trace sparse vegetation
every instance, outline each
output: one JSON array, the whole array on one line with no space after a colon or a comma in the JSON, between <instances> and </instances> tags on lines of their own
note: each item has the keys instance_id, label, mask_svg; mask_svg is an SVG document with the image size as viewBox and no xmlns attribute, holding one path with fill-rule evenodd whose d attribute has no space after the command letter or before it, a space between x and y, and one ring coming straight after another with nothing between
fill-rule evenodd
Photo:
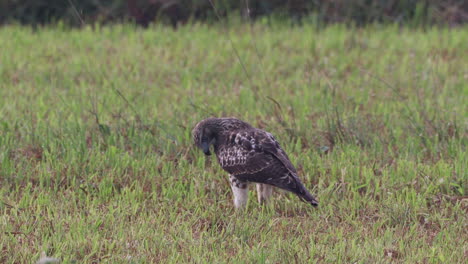
<instances>
[{"instance_id":1,"label":"sparse vegetation","mask_svg":"<svg viewBox=\"0 0 468 264\"><path fill-rule=\"evenodd\" d=\"M468 257L467 139L468 51L468 32L466 28L413 30L390 26L355 29L337 25L318 30L310 26L296 27L245 25L234 27L226 34L221 27L195 24L177 29L156 26L146 31L129 26L98 27L67 31L59 28L46 28L33 32L27 28L13 26L0 28L0 263L32 263L43 255L61 259L65 263L105 263L306 263L465 263ZM246 212L236 212L232 205L227 176L212 157L208 159L191 145L190 131L196 122L207 116L235 116L274 133L298 169L303 181L320 200L320 206L315 210L292 195L277 191L272 204L260 208L252 194ZM250 77L245 74L231 46L228 34L239 53Z\"/></svg>"}]
</instances>

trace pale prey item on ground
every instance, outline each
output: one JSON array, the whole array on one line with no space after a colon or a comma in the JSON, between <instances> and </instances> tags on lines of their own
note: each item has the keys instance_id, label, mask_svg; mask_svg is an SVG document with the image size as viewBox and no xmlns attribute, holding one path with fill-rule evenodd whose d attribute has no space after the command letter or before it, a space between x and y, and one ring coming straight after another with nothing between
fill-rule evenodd
<instances>
[{"instance_id":1,"label":"pale prey item on ground","mask_svg":"<svg viewBox=\"0 0 468 264\"><path fill-rule=\"evenodd\" d=\"M60 260L56 258L48 257L45 252L42 252L41 255L40 259L35 263L38 264L46 264L59 263L60 261Z\"/></svg>"},{"instance_id":2,"label":"pale prey item on ground","mask_svg":"<svg viewBox=\"0 0 468 264\"><path fill-rule=\"evenodd\" d=\"M248 184L251 182L257 183L258 201L261 203L266 202L272 194L272 186L277 187L294 193L304 201L309 203L314 206L318 205L317 201L304 186L298 177L297 172L286 154L271 133L255 128L245 122L235 118L208 118L198 123L192 131L193 138L197 146L202 149L205 155L211 155L210 146L214 145L214 151L222 168L230 174L230 180L231 186L234 196L234 203L236 208L241 208L245 207L248 197Z\"/></svg>"}]
</instances>

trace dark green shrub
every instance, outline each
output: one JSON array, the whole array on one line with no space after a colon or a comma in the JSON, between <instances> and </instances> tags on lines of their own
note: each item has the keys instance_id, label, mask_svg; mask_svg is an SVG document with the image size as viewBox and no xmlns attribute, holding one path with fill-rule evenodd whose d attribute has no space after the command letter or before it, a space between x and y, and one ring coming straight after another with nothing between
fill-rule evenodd
<instances>
[{"instance_id":1,"label":"dark green shrub","mask_svg":"<svg viewBox=\"0 0 468 264\"><path fill-rule=\"evenodd\" d=\"M349 23L357 26L372 23L400 23L418 26L430 24L443 24L454 25L468 22L468 1L460 0L285 0L212 0L220 17L225 17L231 13L237 14L245 18L254 19L263 16L270 16L291 18L295 21L301 21L303 17L313 16L315 21L322 23ZM187 22L189 19L216 22L217 18L210 0L0 0L0 23L17 22L24 24L38 25L62 21L67 24L78 25L85 23L102 23L131 20L146 27L151 22L161 22L174 24Z\"/></svg>"}]
</instances>

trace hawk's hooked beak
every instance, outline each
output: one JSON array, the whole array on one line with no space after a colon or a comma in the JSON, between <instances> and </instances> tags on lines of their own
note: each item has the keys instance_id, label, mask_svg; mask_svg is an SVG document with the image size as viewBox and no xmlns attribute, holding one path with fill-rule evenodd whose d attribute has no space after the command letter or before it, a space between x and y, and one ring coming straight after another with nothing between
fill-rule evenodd
<instances>
[{"instance_id":1,"label":"hawk's hooked beak","mask_svg":"<svg viewBox=\"0 0 468 264\"><path fill-rule=\"evenodd\" d=\"M211 156L211 153L209 149L210 146L208 142L202 142L201 147L205 155L209 156L210 154Z\"/></svg>"}]
</instances>

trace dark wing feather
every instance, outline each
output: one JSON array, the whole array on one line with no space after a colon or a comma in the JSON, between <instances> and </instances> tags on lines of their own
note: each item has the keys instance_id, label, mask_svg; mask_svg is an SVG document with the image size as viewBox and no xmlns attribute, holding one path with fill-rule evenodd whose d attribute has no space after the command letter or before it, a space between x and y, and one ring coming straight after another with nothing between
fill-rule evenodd
<instances>
[{"instance_id":1,"label":"dark wing feather","mask_svg":"<svg viewBox=\"0 0 468 264\"><path fill-rule=\"evenodd\" d=\"M235 176L245 174L254 174L268 167L273 161L273 157L270 155L266 155L259 143L260 141L256 137L255 130L247 130L249 131L235 132L226 136L224 144L220 145L218 150L216 151L219 162L223 169Z\"/></svg>"},{"instance_id":2,"label":"dark wing feather","mask_svg":"<svg viewBox=\"0 0 468 264\"><path fill-rule=\"evenodd\" d=\"M265 135L262 140L260 144L263 150L267 153L269 153L277 158L292 174L296 175L297 173L296 169L295 168L292 164L287 155L284 151L280 146L278 142L273 136L273 135L267 132L263 131L262 131Z\"/></svg>"},{"instance_id":3,"label":"dark wing feather","mask_svg":"<svg viewBox=\"0 0 468 264\"><path fill-rule=\"evenodd\" d=\"M236 132L230 134L224 137L224 144L221 144L217 152L217 155L219 162L224 169L233 175L250 174L254 174L263 170L269 166L274 165L279 166L283 166L290 174L296 176L297 172L286 154L281 148L279 144L271 134L262 130L256 129L251 130ZM270 175L270 177L274 177L275 175Z\"/></svg>"}]
</instances>

